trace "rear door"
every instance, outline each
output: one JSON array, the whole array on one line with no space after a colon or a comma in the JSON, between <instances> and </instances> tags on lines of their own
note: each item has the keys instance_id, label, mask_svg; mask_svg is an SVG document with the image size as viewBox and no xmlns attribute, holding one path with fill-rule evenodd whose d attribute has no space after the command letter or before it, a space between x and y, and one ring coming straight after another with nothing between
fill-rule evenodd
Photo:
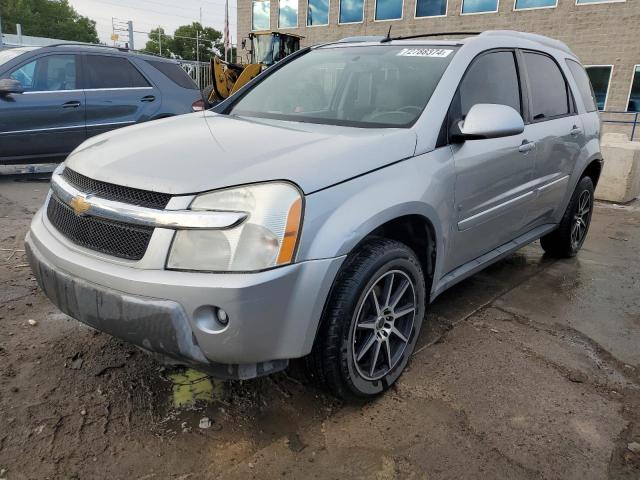
<instances>
[{"instance_id":1,"label":"rear door","mask_svg":"<svg viewBox=\"0 0 640 480\"><path fill-rule=\"evenodd\" d=\"M526 128L523 134L493 139L468 140L463 143L452 145L456 172L455 201L457 216L453 229L453 248L448 256L446 266L449 271L484 254L509 241L521 234L533 194L531 188L535 158L530 143L530 134ZM508 105L526 116L525 105L515 50L499 50L481 54L471 64L462 80L451 106L449 114L450 122L456 122L464 118L473 105L485 103Z\"/></svg>"},{"instance_id":2,"label":"rear door","mask_svg":"<svg viewBox=\"0 0 640 480\"><path fill-rule=\"evenodd\" d=\"M530 51L523 51L521 57L526 75L530 104L530 124L527 128L531 138L535 143L535 163L534 186L536 197L531 209L528 224L531 228L547 223L553 223L558 209L562 204L569 185L569 178L574 169L585 141L584 126L580 117L577 113L567 80L559 66L552 57L540 52Z\"/></svg>"},{"instance_id":3,"label":"rear door","mask_svg":"<svg viewBox=\"0 0 640 480\"><path fill-rule=\"evenodd\" d=\"M39 163L63 160L71 151L85 139L85 96L80 84L79 56L72 54L45 54L35 58L32 57L2 77L18 80L22 85L25 93L0 96L0 164Z\"/></svg>"},{"instance_id":4,"label":"rear door","mask_svg":"<svg viewBox=\"0 0 640 480\"><path fill-rule=\"evenodd\" d=\"M86 96L87 133L89 137L117 128L145 121L151 119L161 106L161 92L124 56L101 54L84 54L84 65L87 79L85 92Z\"/></svg>"}]
</instances>

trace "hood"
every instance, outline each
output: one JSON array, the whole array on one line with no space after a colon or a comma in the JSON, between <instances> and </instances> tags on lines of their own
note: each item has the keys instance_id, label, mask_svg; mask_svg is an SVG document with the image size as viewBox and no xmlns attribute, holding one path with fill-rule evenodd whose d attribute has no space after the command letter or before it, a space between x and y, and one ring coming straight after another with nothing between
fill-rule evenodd
<instances>
[{"instance_id":1,"label":"hood","mask_svg":"<svg viewBox=\"0 0 640 480\"><path fill-rule=\"evenodd\" d=\"M411 129L371 129L232 117L206 112L149 122L117 130L89 139L69 155L66 164L75 171L94 179L125 186L174 194L188 194L248 183L272 180L288 180L294 182L306 193L312 192L413 155L417 136Z\"/></svg>"}]
</instances>

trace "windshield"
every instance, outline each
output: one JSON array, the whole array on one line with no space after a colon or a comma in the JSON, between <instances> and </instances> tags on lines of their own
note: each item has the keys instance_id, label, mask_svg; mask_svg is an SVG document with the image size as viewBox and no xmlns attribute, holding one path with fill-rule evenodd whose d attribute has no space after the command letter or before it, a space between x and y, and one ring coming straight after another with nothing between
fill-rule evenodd
<instances>
[{"instance_id":1,"label":"windshield","mask_svg":"<svg viewBox=\"0 0 640 480\"><path fill-rule=\"evenodd\" d=\"M456 47L405 47L381 45L371 46L324 48L313 50L278 69L249 91L231 107L229 114L306 122L363 127L407 127L414 123L428 102L435 88L455 53Z\"/></svg>"},{"instance_id":2,"label":"windshield","mask_svg":"<svg viewBox=\"0 0 640 480\"><path fill-rule=\"evenodd\" d=\"M1 65L26 52L33 50L35 48L15 48L11 49L5 50L0 51L0 65Z\"/></svg>"}]
</instances>

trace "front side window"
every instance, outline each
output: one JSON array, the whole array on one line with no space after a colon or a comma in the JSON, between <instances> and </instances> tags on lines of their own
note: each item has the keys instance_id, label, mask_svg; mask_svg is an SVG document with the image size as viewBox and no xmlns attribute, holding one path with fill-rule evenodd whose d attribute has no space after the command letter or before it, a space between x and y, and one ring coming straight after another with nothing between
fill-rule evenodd
<instances>
[{"instance_id":1,"label":"front side window","mask_svg":"<svg viewBox=\"0 0 640 480\"><path fill-rule=\"evenodd\" d=\"M578 62L568 59L567 64L571 73L575 80L582 99L588 112L596 111L597 105L595 94L592 87L590 79L585 70Z\"/></svg>"},{"instance_id":2,"label":"front side window","mask_svg":"<svg viewBox=\"0 0 640 480\"><path fill-rule=\"evenodd\" d=\"M252 30L256 31L259 30L270 30L270 0L253 0L252 7Z\"/></svg>"},{"instance_id":3,"label":"front side window","mask_svg":"<svg viewBox=\"0 0 640 480\"><path fill-rule=\"evenodd\" d=\"M257 84L233 105L228 113L232 115L278 119L302 122L363 127L406 127L415 122L423 110L455 53L457 47L407 47L381 45L373 47L353 47L323 48L311 51L283 66Z\"/></svg>"},{"instance_id":4,"label":"front side window","mask_svg":"<svg viewBox=\"0 0 640 480\"><path fill-rule=\"evenodd\" d=\"M463 0L462 4L461 13L463 14L486 13L492 13L498 11L498 0Z\"/></svg>"},{"instance_id":5,"label":"front side window","mask_svg":"<svg viewBox=\"0 0 640 480\"><path fill-rule=\"evenodd\" d=\"M631 88L627 107L627 111L640 112L640 65L635 65Z\"/></svg>"},{"instance_id":6,"label":"front side window","mask_svg":"<svg viewBox=\"0 0 640 480\"><path fill-rule=\"evenodd\" d=\"M424 17L445 16L447 13L447 0L416 0L416 8L415 17Z\"/></svg>"},{"instance_id":7,"label":"front side window","mask_svg":"<svg viewBox=\"0 0 640 480\"><path fill-rule=\"evenodd\" d=\"M91 89L112 88L130 88L149 87L150 85L142 75L126 58L102 55L87 55L86 59L87 71L87 88Z\"/></svg>"},{"instance_id":8,"label":"front side window","mask_svg":"<svg viewBox=\"0 0 640 480\"><path fill-rule=\"evenodd\" d=\"M363 21L364 11L364 0L340 0L340 4L339 23L358 23Z\"/></svg>"},{"instance_id":9,"label":"front side window","mask_svg":"<svg viewBox=\"0 0 640 480\"><path fill-rule=\"evenodd\" d=\"M328 25L329 21L329 0L308 0L307 21L307 25L309 26Z\"/></svg>"},{"instance_id":10,"label":"front side window","mask_svg":"<svg viewBox=\"0 0 640 480\"><path fill-rule=\"evenodd\" d=\"M403 15L403 0L376 0L375 9L375 20L388 20L401 19Z\"/></svg>"},{"instance_id":11,"label":"front side window","mask_svg":"<svg viewBox=\"0 0 640 480\"><path fill-rule=\"evenodd\" d=\"M539 8L552 8L557 6L557 0L516 0L514 10L534 9Z\"/></svg>"},{"instance_id":12,"label":"front side window","mask_svg":"<svg viewBox=\"0 0 640 480\"><path fill-rule=\"evenodd\" d=\"M563 75L555 61L546 55L529 52L523 54L527 72L529 94L530 94L532 106L531 116L534 121L538 121L560 116L567 115L570 111L570 104L567 86Z\"/></svg>"},{"instance_id":13,"label":"front side window","mask_svg":"<svg viewBox=\"0 0 640 480\"><path fill-rule=\"evenodd\" d=\"M76 55L48 55L50 56L41 57L18 68L9 74L8 77L19 82L25 91L49 91L72 90L78 88L77 76L76 59Z\"/></svg>"},{"instance_id":14,"label":"front side window","mask_svg":"<svg viewBox=\"0 0 640 480\"><path fill-rule=\"evenodd\" d=\"M296 28L298 24L298 0L280 0L279 5L279 28Z\"/></svg>"},{"instance_id":15,"label":"front side window","mask_svg":"<svg viewBox=\"0 0 640 480\"><path fill-rule=\"evenodd\" d=\"M586 66L586 71L589 77L596 99L598 110L604 110L606 106L612 71L613 66Z\"/></svg>"}]
</instances>

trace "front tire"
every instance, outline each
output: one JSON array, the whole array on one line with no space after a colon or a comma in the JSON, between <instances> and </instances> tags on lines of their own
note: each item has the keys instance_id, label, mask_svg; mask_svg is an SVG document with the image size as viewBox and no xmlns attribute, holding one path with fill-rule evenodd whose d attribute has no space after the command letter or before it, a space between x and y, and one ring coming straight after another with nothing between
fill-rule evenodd
<instances>
[{"instance_id":1,"label":"front tire","mask_svg":"<svg viewBox=\"0 0 640 480\"><path fill-rule=\"evenodd\" d=\"M575 256L582 246L586 238L590 224L593 210L594 194L594 187L591 178L587 177L583 177L576 187L562 219L557 229L541 238L540 241L542 247L546 253L552 256L562 258L569 258Z\"/></svg>"},{"instance_id":2,"label":"front tire","mask_svg":"<svg viewBox=\"0 0 640 480\"><path fill-rule=\"evenodd\" d=\"M393 240L378 238L366 242L348 257L337 279L324 312L320 329L312 352L307 359L309 373L334 395L345 400L356 399L367 399L381 394L396 381L404 369L414 349L424 317L426 292L424 275L416 254L408 246Z\"/></svg>"}]
</instances>

